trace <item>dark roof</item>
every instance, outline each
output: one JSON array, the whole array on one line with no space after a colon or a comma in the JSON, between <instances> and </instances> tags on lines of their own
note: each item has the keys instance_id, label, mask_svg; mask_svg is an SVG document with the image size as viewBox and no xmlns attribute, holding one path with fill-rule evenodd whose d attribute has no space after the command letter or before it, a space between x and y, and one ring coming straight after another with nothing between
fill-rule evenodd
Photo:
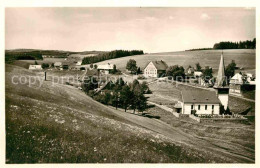
<instances>
[{"instance_id":1,"label":"dark roof","mask_svg":"<svg viewBox=\"0 0 260 168\"><path fill-rule=\"evenodd\" d=\"M220 103L220 102L216 94L217 93L213 91L199 90L186 90L182 91L182 98L184 103Z\"/></svg>"},{"instance_id":2,"label":"dark roof","mask_svg":"<svg viewBox=\"0 0 260 168\"><path fill-rule=\"evenodd\" d=\"M169 67L168 66L165 62L161 60L162 61L150 61L153 63L157 70L165 70ZM151 62L147 63L148 64L144 67L146 68L149 63Z\"/></svg>"}]
</instances>

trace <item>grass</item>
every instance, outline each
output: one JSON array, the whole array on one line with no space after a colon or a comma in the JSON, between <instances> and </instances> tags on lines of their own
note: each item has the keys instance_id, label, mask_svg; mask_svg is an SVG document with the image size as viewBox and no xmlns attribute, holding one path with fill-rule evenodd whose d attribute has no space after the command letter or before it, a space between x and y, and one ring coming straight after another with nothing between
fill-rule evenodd
<instances>
[{"instance_id":1,"label":"grass","mask_svg":"<svg viewBox=\"0 0 260 168\"><path fill-rule=\"evenodd\" d=\"M28 83L17 85L11 83L11 77L14 75L36 75L36 73L30 71L13 65L6 65L6 163L108 163L151 163L155 162L168 163L198 162L202 163L207 162L228 162L227 159L208 155L204 152L200 152L190 147L178 144L159 134L139 127L129 122L110 113L109 109L105 108L85 95L84 93L70 86L60 85L59 84L52 86L50 81L44 82L41 88L38 87L39 83L35 83L32 87L28 87Z\"/></svg>"},{"instance_id":2,"label":"grass","mask_svg":"<svg viewBox=\"0 0 260 168\"><path fill-rule=\"evenodd\" d=\"M160 60L164 60L169 66L178 64L179 65L183 66L187 69L188 65L195 66L195 64L199 62L202 67L206 66L210 66L214 69L218 69L220 58L220 56L222 52L222 50L201 50L199 51L182 51L178 52L160 53L140 55L136 56L132 56L121 58L113 59L105 61L96 64L104 64L109 63L116 64L117 68L124 72L125 70L126 64L129 59L135 59L137 63L137 65L141 67L141 68L145 68L145 65L150 61ZM248 69L255 69L255 50L253 49L239 49L235 50L229 49L231 50L223 50L224 54L225 64L227 65L232 61L230 60L235 60L237 66L242 67Z\"/></svg>"}]
</instances>

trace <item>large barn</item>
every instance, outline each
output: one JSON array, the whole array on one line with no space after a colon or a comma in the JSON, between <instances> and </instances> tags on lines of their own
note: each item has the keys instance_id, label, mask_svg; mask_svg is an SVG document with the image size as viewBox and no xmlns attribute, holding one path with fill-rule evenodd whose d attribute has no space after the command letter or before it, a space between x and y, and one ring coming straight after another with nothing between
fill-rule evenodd
<instances>
[{"instance_id":1,"label":"large barn","mask_svg":"<svg viewBox=\"0 0 260 168\"><path fill-rule=\"evenodd\" d=\"M162 61L152 61L148 63L144 70L144 75L146 78L151 77L162 77L164 74L165 76L166 70L168 67L168 66L165 62L161 60Z\"/></svg>"}]
</instances>

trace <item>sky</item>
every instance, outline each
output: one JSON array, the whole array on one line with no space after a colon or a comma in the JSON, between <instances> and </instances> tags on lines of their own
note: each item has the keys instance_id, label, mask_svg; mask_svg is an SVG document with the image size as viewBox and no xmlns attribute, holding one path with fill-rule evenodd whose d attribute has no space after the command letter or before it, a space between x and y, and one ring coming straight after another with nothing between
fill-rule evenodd
<instances>
[{"instance_id":1,"label":"sky","mask_svg":"<svg viewBox=\"0 0 260 168\"><path fill-rule=\"evenodd\" d=\"M202 48L213 47L214 43L222 41L236 41L251 40L256 37L255 8L5 8L5 49L27 48L34 49L43 49L73 51L90 51L94 50L103 51L108 51L118 49L125 49L129 50L136 49L140 49L147 53L178 51L195 48Z\"/></svg>"}]
</instances>

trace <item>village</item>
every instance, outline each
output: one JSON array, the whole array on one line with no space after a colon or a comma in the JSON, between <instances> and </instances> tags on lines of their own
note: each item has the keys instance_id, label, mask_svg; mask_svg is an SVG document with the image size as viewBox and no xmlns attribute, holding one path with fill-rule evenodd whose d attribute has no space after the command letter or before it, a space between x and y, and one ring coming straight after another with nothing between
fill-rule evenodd
<instances>
[{"instance_id":1,"label":"village","mask_svg":"<svg viewBox=\"0 0 260 168\"><path fill-rule=\"evenodd\" d=\"M51 64L33 65L29 65L30 70L44 70L48 76L50 71L64 71L64 73L71 71L81 71L81 75L71 80L63 80L68 84L72 85L85 92L94 99L107 105L124 108L126 111L132 109L139 114L140 111L143 116L145 110L151 105L157 106L169 112L176 117L189 117L199 122L220 121L244 122L248 117L253 116L252 107L248 106L237 111L230 107L230 96L249 101L254 102L252 97L247 98L243 96L243 93L251 92L255 90L255 74L246 72L242 68L236 67L234 59L230 64L233 72L232 76L226 77L223 50L220 56L218 69L215 78L212 74L212 68L207 66L203 69L198 62L194 67L189 65L186 70L181 66L177 65L169 67L166 62L162 60L147 62L144 68L137 67L135 60L130 59L127 64L124 73L116 68L116 64L109 63L105 64L96 64L82 65L82 61L75 61L73 65L69 59L65 58L63 62L54 62ZM170 83L173 85L184 85L189 87L189 89L178 89L179 95L169 95L173 101L166 100L167 104L163 98L155 100L154 97L158 97L157 93L150 90L149 85L160 88L166 83ZM133 89L133 82L140 84L143 96L134 98L134 94L127 93L131 96L125 97L126 100L120 100L120 92L122 95L123 86L127 84L129 90ZM92 78L96 80L96 84L89 84ZM130 102L134 100L134 103L125 104L122 102ZM84 83L86 78L89 78L87 84ZM116 84L121 82L120 87ZM44 55L44 58L49 57ZM118 89L114 90L115 86Z\"/></svg>"}]
</instances>

